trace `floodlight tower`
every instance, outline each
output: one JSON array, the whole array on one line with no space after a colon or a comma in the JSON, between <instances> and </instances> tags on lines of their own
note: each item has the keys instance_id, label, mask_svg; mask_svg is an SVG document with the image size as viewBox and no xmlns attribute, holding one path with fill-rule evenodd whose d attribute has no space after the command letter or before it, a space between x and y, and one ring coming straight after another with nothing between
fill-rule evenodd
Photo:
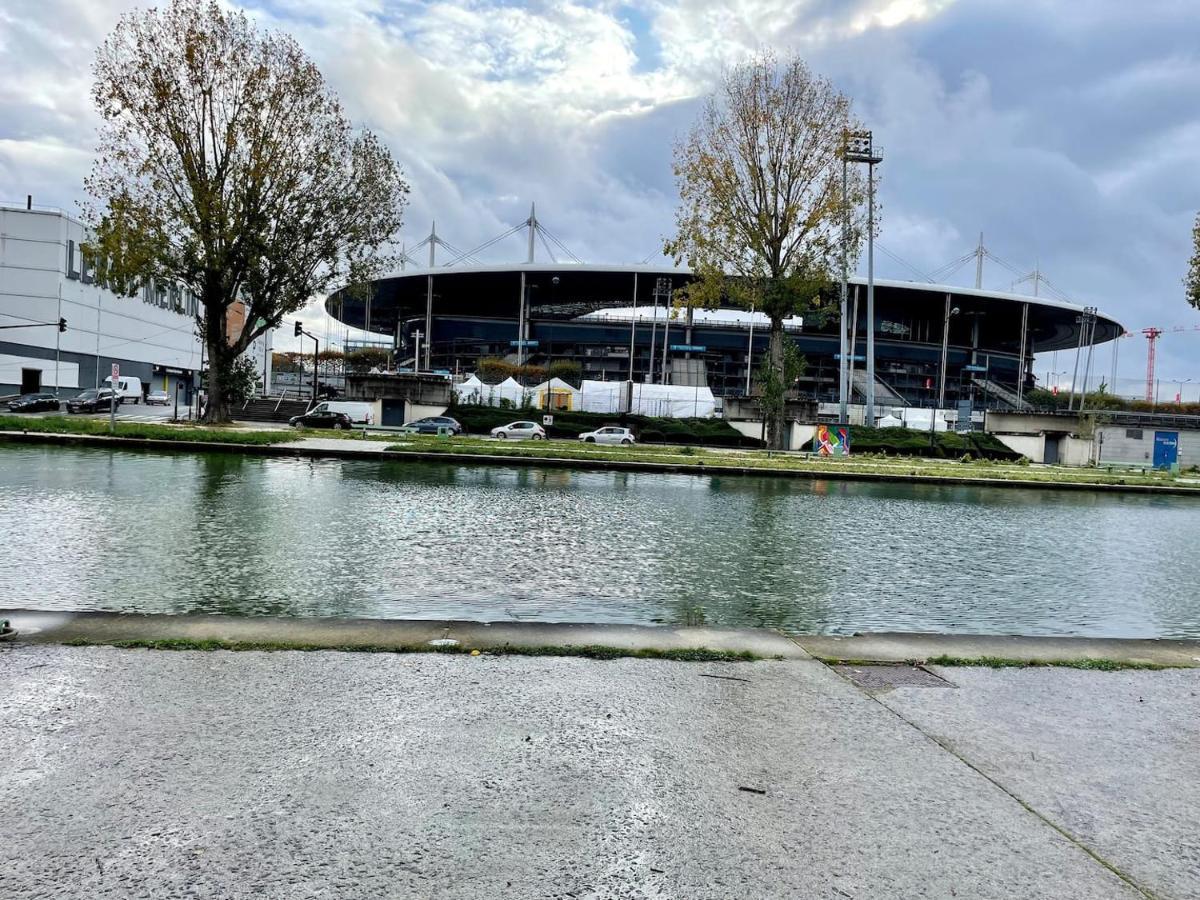
<instances>
[{"instance_id":1,"label":"floodlight tower","mask_svg":"<svg viewBox=\"0 0 1200 900\"><path fill-rule=\"evenodd\" d=\"M867 378L864 423L869 426L874 426L875 402L875 323L873 257L874 219L874 168L883 158L873 146L872 131L846 132L843 163L852 162L866 163L868 170L868 212L867 231L868 255L866 369ZM843 292L842 322L845 327L845 305Z\"/></svg>"}]
</instances>

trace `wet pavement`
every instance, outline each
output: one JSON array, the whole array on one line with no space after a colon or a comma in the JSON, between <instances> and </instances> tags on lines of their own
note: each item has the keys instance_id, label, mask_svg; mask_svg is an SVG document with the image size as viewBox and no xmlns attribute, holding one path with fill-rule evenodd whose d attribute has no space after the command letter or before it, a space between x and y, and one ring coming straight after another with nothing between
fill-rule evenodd
<instances>
[{"instance_id":1,"label":"wet pavement","mask_svg":"<svg viewBox=\"0 0 1200 900\"><path fill-rule=\"evenodd\" d=\"M1193 897L1200 894L1195 837L1200 785L1193 747L1200 746L1200 672L933 669L919 675L876 673L862 683L813 660L725 663L314 652L175 652L14 644L0 647L0 743L5 897L940 897Z\"/></svg>"}]
</instances>

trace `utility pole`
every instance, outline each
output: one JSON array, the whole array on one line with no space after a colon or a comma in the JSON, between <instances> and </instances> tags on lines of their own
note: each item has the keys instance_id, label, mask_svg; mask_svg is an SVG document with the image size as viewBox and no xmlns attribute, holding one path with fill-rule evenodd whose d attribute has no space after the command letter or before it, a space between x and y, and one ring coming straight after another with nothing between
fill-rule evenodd
<instances>
[{"instance_id":1,"label":"utility pole","mask_svg":"<svg viewBox=\"0 0 1200 900\"><path fill-rule=\"evenodd\" d=\"M848 423L848 394L847 337L848 323L847 319L848 305L848 248L850 237L850 215L848 197L848 148L849 134L843 129L842 142L842 211L843 217L841 259L839 337L840 350L838 371L839 375L838 397L839 401L839 423ZM747 382L746 395L750 394L750 371L753 335L753 317L750 326L750 343L747 356Z\"/></svg>"},{"instance_id":2,"label":"utility pole","mask_svg":"<svg viewBox=\"0 0 1200 900\"><path fill-rule=\"evenodd\" d=\"M632 384L634 380L634 367L637 312L637 302L638 274L635 270L633 274L633 293L631 301L631 333L630 342L629 365L630 399L632 397Z\"/></svg>"}]
</instances>

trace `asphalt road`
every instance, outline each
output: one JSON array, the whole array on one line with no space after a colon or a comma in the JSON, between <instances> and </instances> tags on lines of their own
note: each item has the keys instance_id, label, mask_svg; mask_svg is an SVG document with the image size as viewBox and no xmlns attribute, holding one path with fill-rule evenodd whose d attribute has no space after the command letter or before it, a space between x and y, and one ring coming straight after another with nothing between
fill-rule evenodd
<instances>
[{"instance_id":1,"label":"asphalt road","mask_svg":"<svg viewBox=\"0 0 1200 900\"><path fill-rule=\"evenodd\" d=\"M487 897L1119 898L1200 896L1197 838L1200 671L1140 672L833 670L813 661L701 664L632 660L311 653L179 652L18 645L0 648L0 799L4 897Z\"/></svg>"}]
</instances>

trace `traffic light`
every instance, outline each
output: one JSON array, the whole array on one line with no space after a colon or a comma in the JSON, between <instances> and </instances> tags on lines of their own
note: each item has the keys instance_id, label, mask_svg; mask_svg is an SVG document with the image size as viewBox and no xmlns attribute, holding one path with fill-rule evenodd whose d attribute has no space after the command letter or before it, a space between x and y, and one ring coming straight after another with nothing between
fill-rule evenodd
<instances>
[{"instance_id":1,"label":"traffic light","mask_svg":"<svg viewBox=\"0 0 1200 900\"><path fill-rule=\"evenodd\" d=\"M67 325L67 320L61 316L58 322L58 329L60 333L65 332Z\"/></svg>"},{"instance_id":2,"label":"traffic light","mask_svg":"<svg viewBox=\"0 0 1200 900\"><path fill-rule=\"evenodd\" d=\"M300 337L302 333L302 323L298 321L294 323L294 336Z\"/></svg>"}]
</instances>

